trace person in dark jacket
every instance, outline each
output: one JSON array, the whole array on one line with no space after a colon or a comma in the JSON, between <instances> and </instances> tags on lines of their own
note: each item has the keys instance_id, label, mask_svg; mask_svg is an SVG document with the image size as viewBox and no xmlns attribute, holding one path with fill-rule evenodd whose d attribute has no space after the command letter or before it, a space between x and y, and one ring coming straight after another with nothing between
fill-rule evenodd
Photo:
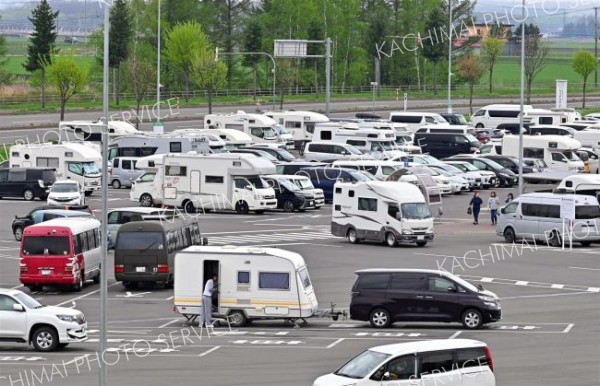
<instances>
[{"instance_id":1,"label":"person in dark jacket","mask_svg":"<svg viewBox=\"0 0 600 386\"><path fill-rule=\"evenodd\" d=\"M482 203L483 205L483 201L479 196L479 192L475 192L473 197L470 202L470 206L474 220L473 224L478 226L478 219L481 208Z\"/></svg>"}]
</instances>

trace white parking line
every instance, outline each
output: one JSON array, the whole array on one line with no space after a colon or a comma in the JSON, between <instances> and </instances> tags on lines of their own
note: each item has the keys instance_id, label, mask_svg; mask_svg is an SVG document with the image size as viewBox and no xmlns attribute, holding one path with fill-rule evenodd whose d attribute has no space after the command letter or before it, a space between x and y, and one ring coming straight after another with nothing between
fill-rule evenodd
<instances>
[{"instance_id":1,"label":"white parking line","mask_svg":"<svg viewBox=\"0 0 600 386\"><path fill-rule=\"evenodd\" d=\"M96 293L100 292L100 289L98 289L94 291L88 293L63 302L55 305L55 306L59 307L64 305L68 303L72 303L72 302L86 297ZM110 287L121 283L117 282L109 285L107 286Z\"/></svg>"},{"instance_id":2,"label":"white parking line","mask_svg":"<svg viewBox=\"0 0 600 386\"><path fill-rule=\"evenodd\" d=\"M458 331L456 332L447 339L454 339L460 335L461 333L462 335L462 331Z\"/></svg>"},{"instance_id":3,"label":"white parking line","mask_svg":"<svg viewBox=\"0 0 600 386\"><path fill-rule=\"evenodd\" d=\"M600 269L596 268L577 267L576 267L573 266L568 268L572 269L587 270L596 271L600 271Z\"/></svg>"},{"instance_id":4,"label":"white parking line","mask_svg":"<svg viewBox=\"0 0 600 386\"><path fill-rule=\"evenodd\" d=\"M175 319L163 324L158 327L159 328L163 328L168 326L176 322L181 321L181 319L179 318L177 319Z\"/></svg>"},{"instance_id":5,"label":"white parking line","mask_svg":"<svg viewBox=\"0 0 600 386\"><path fill-rule=\"evenodd\" d=\"M203 357L215 351L221 347L222 346L216 346L198 355L199 357Z\"/></svg>"},{"instance_id":6,"label":"white parking line","mask_svg":"<svg viewBox=\"0 0 600 386\"><path fill-rule=\"evenodd\" d=\"M338 339L332 343L327 346L326 348L329 349L335 346L345 340L344 338L340 338Z\"/></svg>"},{"instance_id":7,"label":"white parking line","mask_svg":"<svg viewBox=\"0 0 600 386\"><path fill-rule=\"evenodd\" d=\"M595 293L600 292L600 288L596 287L590 287L579 285L570 285L550 283L518 280L501 278L494 278L465 275L457 275L463 278L472 281L476 281L496 284L520 286L524 286L537 288L556 289L561 289L570 291L589 292L593 292Z\"/></svg>"},{"instance_id":8,"label":"white parking line","mask_svg":"<svg viewBox=\"0 0 600 386\"><path fill-rule=\"evenodd\" d=\"M574 326L574 324L572 323L568 325L563 331L563 333L568 333Z\"/></svg>"}]
</instances>

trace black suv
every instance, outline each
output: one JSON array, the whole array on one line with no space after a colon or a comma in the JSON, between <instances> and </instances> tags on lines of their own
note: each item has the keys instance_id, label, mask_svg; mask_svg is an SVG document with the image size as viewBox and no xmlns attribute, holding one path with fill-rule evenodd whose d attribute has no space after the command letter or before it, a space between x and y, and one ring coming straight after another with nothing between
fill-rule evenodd
<instances>
[{"instance_id":1,"label":"black suv","mask_svg":"<svg viewBox=\"0 0 600 386\"><path fill-rule=\"evenodd\" d=\"M56 178L54 169L50 168L7 168L5 169L0 169L0 198L7 197L22 197L28 201L38 198L45 201L48 195L50 186L55 182Z\"/></svg>"},{"instance_id":2,"label":"black suv","mask_svg":"<svg viewBox=\"0 0 600 386\"><path fill-rule=\"evenodd\" d=\"M315 198L314 194L303 190L289 180L273 176L271 177L264 177L274 189L277 201L277 208L282 209L286 212L293 212L294 210L303 211L307 209L315 209Z\"/></svg>"},{"instance_id":3,"label":"black suv","mask_svg":"<svg viewBox=\"0 0 600 386\"><path fill-rule=\"evenodd\" d=\"M12 230L16 241L21 241L24 229L28 226L47 221L55 218L72 217L90 217L94 214L87 210L87 207L81 206L82 209L78 210L63 209L60 207L43 207L37 208L31 211L24 217L15 216L12 225Z\"/></svg>"},{"instance_id":4,"label":"black suv","mask_svg":"<svg viewBox=\"0 0 600 386\"><path fill-rule=\"evenodd\" d=\"M461 322L466 329L477 329L484 324L501 320L501 308L498 297L494 293L485 290L480 286L475 286L445 271L418 269L364 269L356 272L358 277L352 289L352 296L350 306L350 318L355 320L369 321L373 327L380 328L388 327L395 322Z\"/></svg>"}]
</instances>

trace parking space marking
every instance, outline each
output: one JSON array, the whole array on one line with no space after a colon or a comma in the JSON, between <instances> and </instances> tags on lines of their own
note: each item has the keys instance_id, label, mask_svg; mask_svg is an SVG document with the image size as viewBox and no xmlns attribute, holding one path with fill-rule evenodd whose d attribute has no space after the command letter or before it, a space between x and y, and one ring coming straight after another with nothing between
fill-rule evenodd
<instances>
[{"instance_id":1,"label":"parking space marking","mask_svg":"<svg viewBox=\"0 0 600 386\"><path fill-rule=\"evenodd\" d=\"M563 333L567 333L571 331L571 330L574 326L574 323L570 323L563 331Z\"/></svg>"},{"instance_id":2,"label":"parking space marking","mask_svg":"<svg viewBox=\"0 0 600 386\"><path fill-rule=\"evenodd\" d=\"M557 289L572 291L589 292L596 293L600 292L600 288L577 285L572 285L538 282L526 281L510 279L485 277L466 275L457 275L464 279L488 283L532 287L538 288Z\"/></svg>"},{"instance_id":3,"label":"parking space marking","mask_svg":"<svg viewBox=\"0 0 600 386\"><path fill-rule=\"evenodd\" d=\"M47 358L36 356L29 357L21 356L0 356L0 362L5 362L26 361L45 361L46 359Z\"/></svg>"},{"instance_id":4,"label":"parking space marking","mask_svg":"<svg viewBox=\"0 0 600 386\"><path fill-rule=\"evenodd\" d=\"M568 268L570 268L570 269L587 270L596 271L600 271L600 268L594 268L580 267L572 266Z\"/></svg>"},{"instance_id":5,"label":"parking space marking","mask_svg":"<svg viewBox=\"0 0 600 386\"><path fill-rule=\"evenodd\" d=\"M454 339L460 335L461 333L462 335L462 331L458 331L456 332L447 339Z\"/></svg>"},{"instance_id":6,"label":"parking space marking","mask_svg":"<svg viewBox=\"0 0 600 386\"><path fill-rule=\"evenodd\" d=\"M325 230L323 231L288 232L278 233L270 233L262 235L241 235L233 236L213 237L209 239L211 245L243 244L261 244L268 243L272 244L282 240L282 242L289 241L314 240L320 240L338 238L337 236L333 236L330 232Z\"/></svg>"},{"instance_id":7,"label":"parking space marking","mask_svg":"<svg viewBox=\"0 0 600 386\"><path fill-rule=\"evenodd\" d=\"M329 349L335 346L345 340L344 338L340 338L338 339L332 343L327 346L326 348Z\"/></svg>"},{"instance_id":8,"label":"parking space marking","mask_svg":"<svg viewBox=\"0 0 600 386\"><path fill-rule=\"evenodd\" d=\"M158 327L159 328L163 328L168 326L176 322L181 321L181 319L179 318L172 320L163 324Z\"/></svg>"},{"instance_id":9,"label":"parking space marking","mask_svg":"<svg viewBox=\"0 0 600 386\"><path fill-rule=\"evenodd\" d=\"M222 346L216 346L212 348L208 350L207 350L197 356L202 357L203 357L215 351L221 347Z\"/></svg>"},{"instance_id":10,"label":"parking space marking","mask_svg":"<svg viewBox=\"0 0 600 386\"><path fill-rule=\"evenodd\" d=\"M72 299L68 300L65 301L55 305L56 306L58 307L63 306L68 303L72 303L72 302L89 296L96 293L100 292L100 289L98 289L82 295L81 295ZM109 284L108 287L110 287L119 284L119 282L115 282L117 283Z\"/></svg>"},{"instance_id":11,"label":"parking space marking","mask_svg":"<svg viewBox=\"0 0 600 386\"><path fill-rule=\"evenodd\" d=\"M422 337L427 335L423 333L414 333L392 332L360 332L358 333L353 334L358 337L390 337L394 338L401 337Z\"/></svg>"},{"instance_id":12,"label":"parking space marking","mask_svg":"<svg viewBox=\"0 0 600 386\"><path fill-rule=\"evenodd\" d=\"M229 343L232 343L236 345L248 344L253 345L297 345L304 344L305 342L297 340L293 340L289 341L285 340L262 340L259 339L255 340L243 340L229 341Z\"/></svg>"}]
</instances>

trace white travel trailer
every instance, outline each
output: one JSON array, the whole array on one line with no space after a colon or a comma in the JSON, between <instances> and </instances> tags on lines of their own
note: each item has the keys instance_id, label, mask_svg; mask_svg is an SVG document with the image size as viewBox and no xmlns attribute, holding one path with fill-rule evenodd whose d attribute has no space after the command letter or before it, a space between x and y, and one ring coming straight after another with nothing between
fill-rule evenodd
<instances>
[{"instance_id":1,"label":"white travel trailer","mask_svg":"<svg viewBox=\"0 0 600 386\"><path fill-rule=\"evenodd\" d=\"M279 143L280 141L275 130L276 122L269 117L261 114L253 114L242 111L237 111L237 113L231 114L208 114L204 116L204 129L234 129L250 135L253 141L259 143ZM282 144L285 148L288 144L284 142ZM291 140L289 145L292 145Z\"/></svg>"},{"instance_id":2,"label":"white travel trailer","mask_svg":"<svg viewBox=\"0 0 600 386\"><path fill-rule=\"evenodd\" d=\"M573 112L559 111L548 110L542 109L530 109L525 113L525 117L529 118L529 122L533 125L560 125L573 122L579 120Z\"/></svg>"},{"instance_id":3,"label":"white travel trailer","mask_svg":"<svg viewBox=\"0 0 600 386\"><path fill-rule=\"evenodd\" d=\"M310 142L316 125L325 122L329 122L329 118L322 114L309 111L279 111L275 112L271 111L263 114L273 119L280 125L292 133L295 149L298 150L304 149L306 142Z\"/></svg>"},{"instance_id":4,"label":"white travel trailer","mask_svg":"<svg viewBox=\"0 0 600 386\"><path fill-rule=\"evenodd\" d=\"M192 151L203 154L207 154L211 152L209 141L205 138L200 136L169 134L145 134L130 135L119 137L110 142L108 154L108 161L112 161L115 157L143 157L156 154L179 153L184 153Z\"/></svg>"},{"instance_id":5,"label":"white travel trailer","mask_svg":"<svg viewBox=\"0 0 600 386\"><path fill-rule=\"evenodd\" d=\"M225 150L226 144L225 140L219 137L216 133L208 132L204 129L190 128L180 129L174 130L169 134L173 135L177 135L193 137L200 138L205 138L208 142L209 147L212 152L215 153L221 152Z\"/></svg>"},{"instance_id":6,"label":"white travel trailer","mask_svg":"<svg viewBox=\"0 0 600 386\"><path fill-rule=\"evenodd\" d=\"M162 189L162 204L168 206L183 207L187 213L192 213L199 209L204 211L211 210L234 210L241 214L247 214L250 210L260 214L266 210L275 209L277 205L274 191L261 176L276 173L276 168L270 161L250 154L239 154L223 153L210 155L184 154L165 154L161 165L155 162L157 170L153 183L155 189ZM143 195L136 187L136 194Z\"/></svg>"},{"instance_id":7,"label":"white travel trailer","mask_svg":"<svg viewBox=\"0 0 600 386\"><path fill-rule=\"evenodd\" d=\"M447 126L448 122L438 113L426 112L419 112L397 111L395 112L390 112L389 120L396 123L401 123L407 125L413 132L420 127L424 125L446 124Z\"/></svg>"},{"instance_id":8,"label":"white travel trailer","mask_svg":"<svg viewBox=\"0 0 600 386\"><path fill-rule=\"evenodd\" d=\"M176 310L190 321L202 314L203 286L214 274L218 275L218 293L211 306L214 316L226 319L230 326L237 327L245 325L249 320L264 319L286 319L292 321L301 320L315 315L318 310L318 304L305 262L300 254L280 249L270 248L224 246L220 247L206 246L192 246L178 253L175 257L174 302Z\"/></svg>"},{"instance_id":9,"label":"white travel trailer","mask_svg":"<svg viewBox=\"0 0 600 386\"><path fill-rule=\"evenodd\" d=\"M565 177L553 191L555 193L565 193L586 195L590 195L599 198L600 196L600 175L587 175L577 174L571 176Z\"/></svg>"},{"instance_id":10,"label":"white travel trailer","mask_svg":"<svg viewBox=\"0 0 600 386\"><path fill-rule=\"evenodd\" d=\"M62 141L72 141L76 140L81 141L88 141L101 142L102 134L105 130L104 122L100 121L63 121L59 123L59 129ZM133 125L126 121L110 120L108 123L108 134L109 140L121 136L141 133Z\"/></svg>"},{"instance_id":11,"label":"white travel trailer","mask_svg":"<svg viewBox=\"0 0 600 386\"><path fill-rule=\"evenodd\" d=\"M389 181L372 181L359 183L336 183L334 187L333 206L331 229L333 236L347 237L350 243L357 243L362 240L384 242L390 247L394 247L401 243L415 243L421 247L425 245L434 238L434 220L426 201L418 187L409 183Z\"/></svg>"},{"instance_id":12,"label":"white travel trailer","mask_svg":"<svg viewBox=\"0 0 600 386\"><path fill-rule=\"evenodd\" d=\"M495 104L489 105L483 107L474 113L471 120L471 124L477 128L489 127L490 128L495 128L500 124L510 123L519 124L520 120L519 116L520 112L520 105L516 104ZM527 115L528 111L534 108L530 105L524 105L523 107L525 114L524 119L524 123L528 123L530 119Z\"/></svg>"},{"instance_id":13,"label":"white travel trailer","mask_svg":"<svg viewBox=\"0 0 600 386\"><path fill-rule=\"evenodd\" d=\"M23 144L11 146L9 162L10 167L48 167L56 169L56 179L72 179L78 181L80 185L84 188L86 196L90 195L101 188L101 173L98 166L102 164L102 159L101 154L89 146L78 143L64 143L58 144L45 143L41 144Z\"/></svg>"},{"instance_id":14,"label":"white travel trailer","mask_svg":"<svg viewBox=\"0 0 600 386\"><path fill-rule=\"evenodd\" d=\"M581 143L575 139L564 136L549 135L539 136L531 136L527 135L523 137L523 156L527 158L535 158L542 159L552 169L571 172L584 172L584 164L576 154L576 150L581 148ZM502 140L502 155L519 157L519 136L511 135L505 135Z\"/></svg>"}]
</instances>

